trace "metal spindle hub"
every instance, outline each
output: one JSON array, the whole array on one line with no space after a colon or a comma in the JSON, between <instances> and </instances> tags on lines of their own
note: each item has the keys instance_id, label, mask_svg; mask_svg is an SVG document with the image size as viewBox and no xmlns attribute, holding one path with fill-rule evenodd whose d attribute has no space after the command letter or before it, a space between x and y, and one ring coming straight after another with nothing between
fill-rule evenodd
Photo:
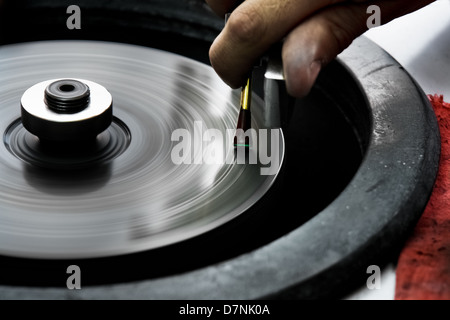
<instances>
[{"instance_id":1,"label":"metal spindle hub","mask_svg":"<svg viewBox=\"0 0 450 320\"><path fill-rule=\"evenodd\" d=\"M113 117L112 110L113 103L111 94L102 86L92 81L76 79L56 79L38 83L27 90L23 95L21 101L21 113L23 126L31 133L46 141L56 141L60 142L81 141L93 139L111 125Z\"/></svg>"}]
</instances>

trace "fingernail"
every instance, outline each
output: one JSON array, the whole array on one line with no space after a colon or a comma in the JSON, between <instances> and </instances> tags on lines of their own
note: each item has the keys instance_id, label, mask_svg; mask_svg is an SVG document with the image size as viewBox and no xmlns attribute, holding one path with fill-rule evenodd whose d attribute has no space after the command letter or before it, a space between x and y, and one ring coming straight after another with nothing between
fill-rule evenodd
<instances>
[{"instance_id":1,"label":"fingernail","mask_svg":"<svg viewBox=\"0 0 450 320\"><path fill-rule=\"evenodd\" d=\"M309 69L310 71L309 77L310 83L310 88L313 86L320 72L322 67L322 63L320 61L316 60L312 62Z\"/></svg>"},{"instance_id":2,"label":"fingernail","mask_svg":"<svg viewBox=\"0 0 450 320\"><path fill-rule=\"evenodd\" d=\"M285 71L286 83L288 91L292 96L301 98L302 97L307 96L314 84L316 79L321 71L322 65L319 60L315 60L310 63L297 62L299 64L292 68L288 67Z\"/></svg>"}]
</instances>

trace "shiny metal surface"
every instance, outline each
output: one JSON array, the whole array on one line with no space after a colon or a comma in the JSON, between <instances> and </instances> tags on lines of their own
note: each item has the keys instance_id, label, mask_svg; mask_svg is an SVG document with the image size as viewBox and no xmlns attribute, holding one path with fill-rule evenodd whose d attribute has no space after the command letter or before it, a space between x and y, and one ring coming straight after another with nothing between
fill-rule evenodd
<instances>
[{"instance_id":1,"label":"shiny metal surface","mask_svg":"<svg viewBox=\"0 0 450 320\"><path fill-rule=\"evenodd\" d=\"M58 41L19 44L0 47L0 130L3 134L20 116L19 103L23 92L36 83L53 78L73 78L88 79L106 87L114 99L114 116L128 127L131 138L128 147L113 160L74 172L54 172L25 163L9 151L6 143L0 144L0 254L19 257L56 259L112 256L156 248L187 239L211 230L231 220L242 213L264 195L276 178L277 174L265 176L260 174L261 164L249 165L233 164L211 164L175 165L171 159L171 151L178 142L170 140L173 130L184 128L193 133L195 121L201 121L204 130L211 128L224 132L235 127L239 104L239 92L231 90L218 78L210 67L174 54L142 47L102 42L76 41ZM254 128L259 128L260 110L264 103L254 95L252 104L255 115ZM282 164L284 152L284 141L281 133L279 155ZM204 153L214 143L204 144Z\"/></svg>"},{"instance_id":2,"label":"shiny metal surface","mask_svg":"<svg viewBox=\"0 0 450 320\"><path fill-rule=\"evenodd\" d=\"M37 136L44 139L51 140L66 141L81 140L89 138L93 138L108 128L112 121L112 114L113 102L112 97L106 88L94 82L83 79L72 79L72 81L65 79L53 79L40 82L25 91L21 99L21 115L22 121L26 129ZM84 88L79 89L83 95L89 94L88 102L84 108L76 112L64 112L50 106L46 98L48 91L53 85L59 83L66 83L66 86L84 85L86 88L86 92L82 91ZM66 100L73 99L72 92L65 92Z\"/></svg>"}]
</instances>

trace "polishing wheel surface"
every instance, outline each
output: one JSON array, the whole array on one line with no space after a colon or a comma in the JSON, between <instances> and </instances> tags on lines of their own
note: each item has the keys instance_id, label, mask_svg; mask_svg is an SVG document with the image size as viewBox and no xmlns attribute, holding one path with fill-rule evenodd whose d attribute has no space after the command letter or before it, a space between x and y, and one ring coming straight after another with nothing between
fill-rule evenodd
<instances>
[{"instance_id":1,"label":"polishing wheel surface","mask_svg":"<svg viewBox=\"0 0 450 320\"><path fill-rule=\"evenodd\" d=\"M203 156L200 164L175 164L171 157L172 150L180 142L171 138L176 129L185 129L194 136L196 122L201 124L203 130L218 129L226 138L226 130L235 128L239 103L239 92L233 91L223 84L210 67L190 59L159 50L129 45L90 41L50 41L3 46L0 49L0 130L5 135L0 151L0 254L19 257L53 259L102 257L136 252L160 247L181 241L209 231L235 218L261 198L276 179L278 167L274 175L261 175L262 164L246 165L231 163L207 164ZM112 126L99 136L99 144L120 143L119 150L112 156L106 155L104 161L95 158L95 166L81 167L76 170L52 170L48 164L58 164L57 156L52 153L52 159L36 159L32 161L20 154L36 149L36 139L20 125L20 96L31 86L44 80L67 77L86 79L96 82L107 88L113 97L115 119ZM207 153L218 141L209 141L201 151L192 150L192 157L199 155L194 152ZM262 106L262 101L254 96L253 104L255 112ZM283 159L284 145L281 133L279 155ZM223 153L233 152L232 144Z\"/></svg>"}]
</instances>

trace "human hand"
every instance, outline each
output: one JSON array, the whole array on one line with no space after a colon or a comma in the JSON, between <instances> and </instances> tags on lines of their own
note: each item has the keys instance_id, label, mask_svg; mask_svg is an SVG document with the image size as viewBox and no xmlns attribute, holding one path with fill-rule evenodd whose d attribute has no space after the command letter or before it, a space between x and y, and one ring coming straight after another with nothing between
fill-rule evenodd
<instances>
[{"instance_id":1,"label":"human hand","mask_svg":"<svg viewBox=\"0 0 450 320\"><path fill-rule=\"evenodd\" d=\"M377 5L381 10L381 24L386 23L398 17L416 10L435 0L375 0L370 3L364 0L247 0L235 8L242 1L234 0L206 0L212 9L221 16L228 12L232 13L224 29L211 46L210 53L211 64L221 78L234 89L243 85L249 72L256 61L275 43L283 41L282 56L287 89L290 94L297 97L305 96L311 89L321 69L347 47L351 44L353 40L367 30L367 21L370 16L367 12L368 5Z\"/></svg>"}]
</instances>

